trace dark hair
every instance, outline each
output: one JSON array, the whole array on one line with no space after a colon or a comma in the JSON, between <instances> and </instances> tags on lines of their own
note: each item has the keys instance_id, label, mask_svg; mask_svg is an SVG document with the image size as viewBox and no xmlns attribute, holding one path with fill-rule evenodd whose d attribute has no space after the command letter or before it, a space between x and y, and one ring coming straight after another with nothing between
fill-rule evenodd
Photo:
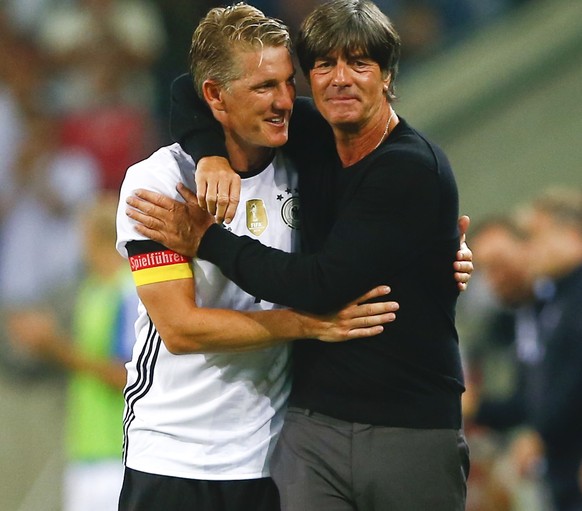
<instances>
[{"instance_id":1,"label":"dark hair","mask_svg":"<svg viewBox=\"0 0 582 511\"><path fill-rule=\"evenodd\" d=\"M366 56L377 62L384 74L391 77L387 95L389 100L395 99L394 90L394 80L397 73L401 45L399 36L388 17L373 3L367 0L331 0L313 10L303 22L300 28L296 45L296 51L303 72L307 78L317 59L326 56L333 52L338 51L345 55L361 52Z\"/></svg>"}]
</instances>

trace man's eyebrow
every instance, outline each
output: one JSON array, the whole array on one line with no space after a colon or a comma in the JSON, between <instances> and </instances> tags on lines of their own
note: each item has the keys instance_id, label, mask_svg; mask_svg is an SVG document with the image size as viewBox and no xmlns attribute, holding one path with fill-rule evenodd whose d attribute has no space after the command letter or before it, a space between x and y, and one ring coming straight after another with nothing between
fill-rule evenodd
<instances>
[{"instance_id":1,"label":"man's eyebrow","mask_svg":"<svg viewBox=\"0 0 582 511\"><path fill-rule=\"evenodd\" d=\"M273 78L272 79L268 79L251 85L250 88L252 90L264 87L276 86L278 82L278 80ZM286 81L290 81L294 79L296 74L296 70L287 77Z\"/></svg>"},{"instance_id":2,"label":"man's eyebrow","mask_svg":"<svg viewBox=\"0 0 582 511\"><path fill-rule=\"evenodd\" d=\"M256 83L253 84L249 87L252 89L258 89L260 88L273 86L277 84L277 80L273 79L266 79L266 80Z\"/></svg>"}]
</instances>

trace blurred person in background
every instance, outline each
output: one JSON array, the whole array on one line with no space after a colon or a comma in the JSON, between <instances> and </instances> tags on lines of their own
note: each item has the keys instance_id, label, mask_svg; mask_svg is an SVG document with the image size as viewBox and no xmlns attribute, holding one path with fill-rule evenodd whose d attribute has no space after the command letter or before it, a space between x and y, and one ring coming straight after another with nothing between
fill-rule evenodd
<instances>
[{"instance_id":1,"label":"blurred person in background","mask_svg":"<svg viewBox=\"0 0 582 511\"><path fill-rule=\"evenodd\" d=\"M17 149L23 134L21 107L20 107L15 89L15 80L14 55L16 46L15 37L8 24L6 18L2 17L2 12L0 9L0 222L2 217L2 204L6 193L5 186L17 155Z\"/></svg>"},{"instance_id":2,"label":"blurred person in background","mask_svg":"<svg viewBox=\"0 0 582 511\"><path fill-rule=\"evenodd\" d=\"M63 142L70 146L81 147L91 152L99 162L101 173L101 187L118 191L126 168L148 155L158 144L158 128L155 116L157 97L153 68L167 40L158 5L148 0L78 0L72 4L65 3L47 12L37 36L37 43L43 51L49 72L47 83L51 106L63 116Z\"/></svg>"},{"instance_id":3,"label":"blurred person in background","mask_svg":"<svg viewBox=\"0 0 582 511\"><path fill-rule=\"evenodd\" d=\"M78 281L81 269L82 251L82 237L79 222L79 213L86 202L93 199L98 188L98 172L95 160L83 151L62 148L59 137L60 120L49 113L32 107L23 112L23 132L12 166L4 171L0 197L0 311L6 320L18 310L48 303L63 304L65 309L72 299L71 289ZM4 347L17 368L21 361L23 370L29 361L25 353L17 353L6 343Z\"/></svg>"},{"instance_id":4,"label":"blurred person in background","mask_svg":"<svg viewBox=\"0 0 582 511\"><path fill-rule=\"evenodd\" d=\"M53 72L51 79L54 90L53 98L61 110L73 110L84 109L96 103L134 104L142 108L151 108L154 93L151 68L165 44L165 34L157 5L149 0L78 0L72 3L63 3L47 11L37 37L37 42L44 52Z\"/></svg>"},{"instance_id":5,"label":"blurred person in background","mask_svg":"<svg viewBox=\"0 0 582 511\"><path fill-rule=\"evenodd\" d=\"M63 149L59 138L59 119L48 113L36 110L24 112L24 134L18 147L15 159L2 184L2 192L0 234L0 300L3 305L35 302L47 297L54 288L71 283L78 276L81 258L81 242L78 215L83 204L93 198L98 188L98 174L94 159L83 151Z\"/></svg>"},{"instance_id":6,"label":"blurred person in background","mask_svg":"<svg viewBox=\"0 0 582 511\"><path fill-rule=\"evenodd\" d=\"M581 312L582 296L582 194L579 190L551 189L534 198L518 215L519 230L505 230L502 239L499 232L485 230L481 239L476 235L475 259L489 275L494 292L504 303L520 304L515 317L515 347L519 375L514 394L506 399L479 399L477 386L470 387L464 401L466 417L476 423L500 429L516 426L527 427L513 439L510 449L510 461L519 477L544 477L555 511L581 511L582 499L577 479L582 453L582 316ZM510 249L515 257L513 263L506 260Z\"/></svg>"},{"instance_id":7,"label":"blurred person in background","mask_svg":"<svg viewBox=\"0 0 582 511\"><path fill-rule=\"evenodd\" d=\"M520 314L526 314L529 306L534 298L533 278L528 266L528 248L524 234L512 219L499 216L487 219L477 226L472 237L472 246L479 269L477 273L483 275L486 289L491 292L495 303L485 322L485 330L481 332L474 346L467 356L472 384L463 397L465 417L469 416L473 413L476 402L472 399L477 397L477 384L482 377L479 373L484 363L484 359L497 347L503 349L508 346L515 354L515 340L517 332L517 325ZM501 414L504 419L507 414Z\"/></svg>"},{"instance_id":8,"label":"blurred person in background","mask_svg":"<svg viewBox=\"0 0 582 511\"><path fill-rule=\"evenodd\" d=\"M126 381L125 362L129 361L134 340L134 324L137 317L137 297L130 273L124 261L115 250L115 219L117 196L101 194L83 214L83 233L84 273L77 290L71 328L64 327L55 312L46 309L22 310L11 316L8 326L13 341L26 348L28 352L65 371L69 377L66 408L65 439L67 462L64 480L64 511L116 511L124 469L121 461L123 401L122 390Z\"/></svg>"},{"instance_id":9,"label":"blurred person in background","mask_svg":"<svg viewBox=\"0 0 582 511\"><path fill-rule=\"evenodd\" d=\"M582 511L582 493L578 483L578 472L582 456L582 189L550 188L535 198L522 212L521 221L527 236L530 253L529 266L537 279L536 286L537 308L535 347L532 351L531 363L527 385L527 405L531 410L532 424L539 435L537 441L542 447L546 465L545 474L556 511Z\"/></svg>"},{"instance_id":10,"label":"blurred person in background","mask_svg":"<svg viewBox=\"0 0 582 511\"><path fill-rule=\"evenodd\" d=\"M529 490L540 482L537 472L519 473L514 457L520 456L521 439L529 436L526 423L527 417L523 405L522 373L516 344L526 343L531 329L531 308L534 298L534 280L528 265L528 248L524 233L510 217L495 216L486 219L473 229L472 244L478 274L483 277L484 291L491 293L494 302L487 307L476 331L468 342L469 348L465 354L467 389L463 396L463 413L474 462L470 486L468 510L483 511L500 511L518 509L524 499L534 499L527 507L529 511L540 510L540 494ZM513 437L519 439L512 444Z\"/></svg>"}]
</instances>

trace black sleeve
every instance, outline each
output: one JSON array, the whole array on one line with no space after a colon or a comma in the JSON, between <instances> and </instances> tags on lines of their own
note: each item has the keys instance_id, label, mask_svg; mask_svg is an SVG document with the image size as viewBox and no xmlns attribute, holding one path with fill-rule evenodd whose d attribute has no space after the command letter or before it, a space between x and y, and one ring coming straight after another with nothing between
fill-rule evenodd
<instances>
[{"instance_id":1,"label":"black sleeve","mask_svg":"<svg viewBox=\"0 0 582 511\"><path fill-rule=\"evenodd\" d=\"M438 185L435 174L413 162L402 161L394 165L387 161L375 166L351 198L343 198L341 212L321 250L313 254L291 254L267 247L248 237L238 237L217 226L212 226L201 241L199 256L219 266L224 274L249 293L272 302L315 313L327 313L340 308L376 285L392 283L392 276L404 267L413 264L434 241L439 204ZM446 276L454 287L453 273L450 269L454 256L447 263ZM458 249L458 238L452 237L448 242L447 251ZM456 216L452 221L456 230ZM386 173L386 167L394 170Z\"/></svg>"},{"instance_id":2,"label":"black sleeve","mask_svg":"<svg viewBox=\"0 0 582 511\"><path fill-rule=\"evenodd\" d=\"M186 152L192 156L194 160L198 161L205 156L219 156L228 157L224 141L224 133L220 124L214 117L207 105L197 94L190 76L185 73L173 81L171 89L170 132L173 140L179 143Z\"/></svg>"}]
</instances>

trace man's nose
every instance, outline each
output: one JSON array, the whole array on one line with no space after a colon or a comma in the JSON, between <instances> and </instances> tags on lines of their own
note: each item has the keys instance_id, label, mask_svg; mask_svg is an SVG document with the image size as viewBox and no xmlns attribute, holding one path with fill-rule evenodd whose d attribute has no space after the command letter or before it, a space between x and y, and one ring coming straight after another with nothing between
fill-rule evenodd
<instances>
[{"instance_id":1,"label":"man's nose","mask_svg":"<svg viewBox=\"0 0 582 511\"><path fill-rule=\"evenodd\" d=\"M295 89L294 85L288 83L280 85L277 89L276 95L274 103L276 108L283 110L291 110L293 107L293 103L295 96Z\"/></svg>"},{"instance_id":2,"label":"man's nose","mask_svg":"<svg viewBox=\"0 0 582 511\"><path fill-rule=\"evenodd\" d=\"M336 64L333 70L332 84L336 86L345 86L349 84L349 74L347 66L347 63L340 60Z\"/></svg>"}]
</instances>

